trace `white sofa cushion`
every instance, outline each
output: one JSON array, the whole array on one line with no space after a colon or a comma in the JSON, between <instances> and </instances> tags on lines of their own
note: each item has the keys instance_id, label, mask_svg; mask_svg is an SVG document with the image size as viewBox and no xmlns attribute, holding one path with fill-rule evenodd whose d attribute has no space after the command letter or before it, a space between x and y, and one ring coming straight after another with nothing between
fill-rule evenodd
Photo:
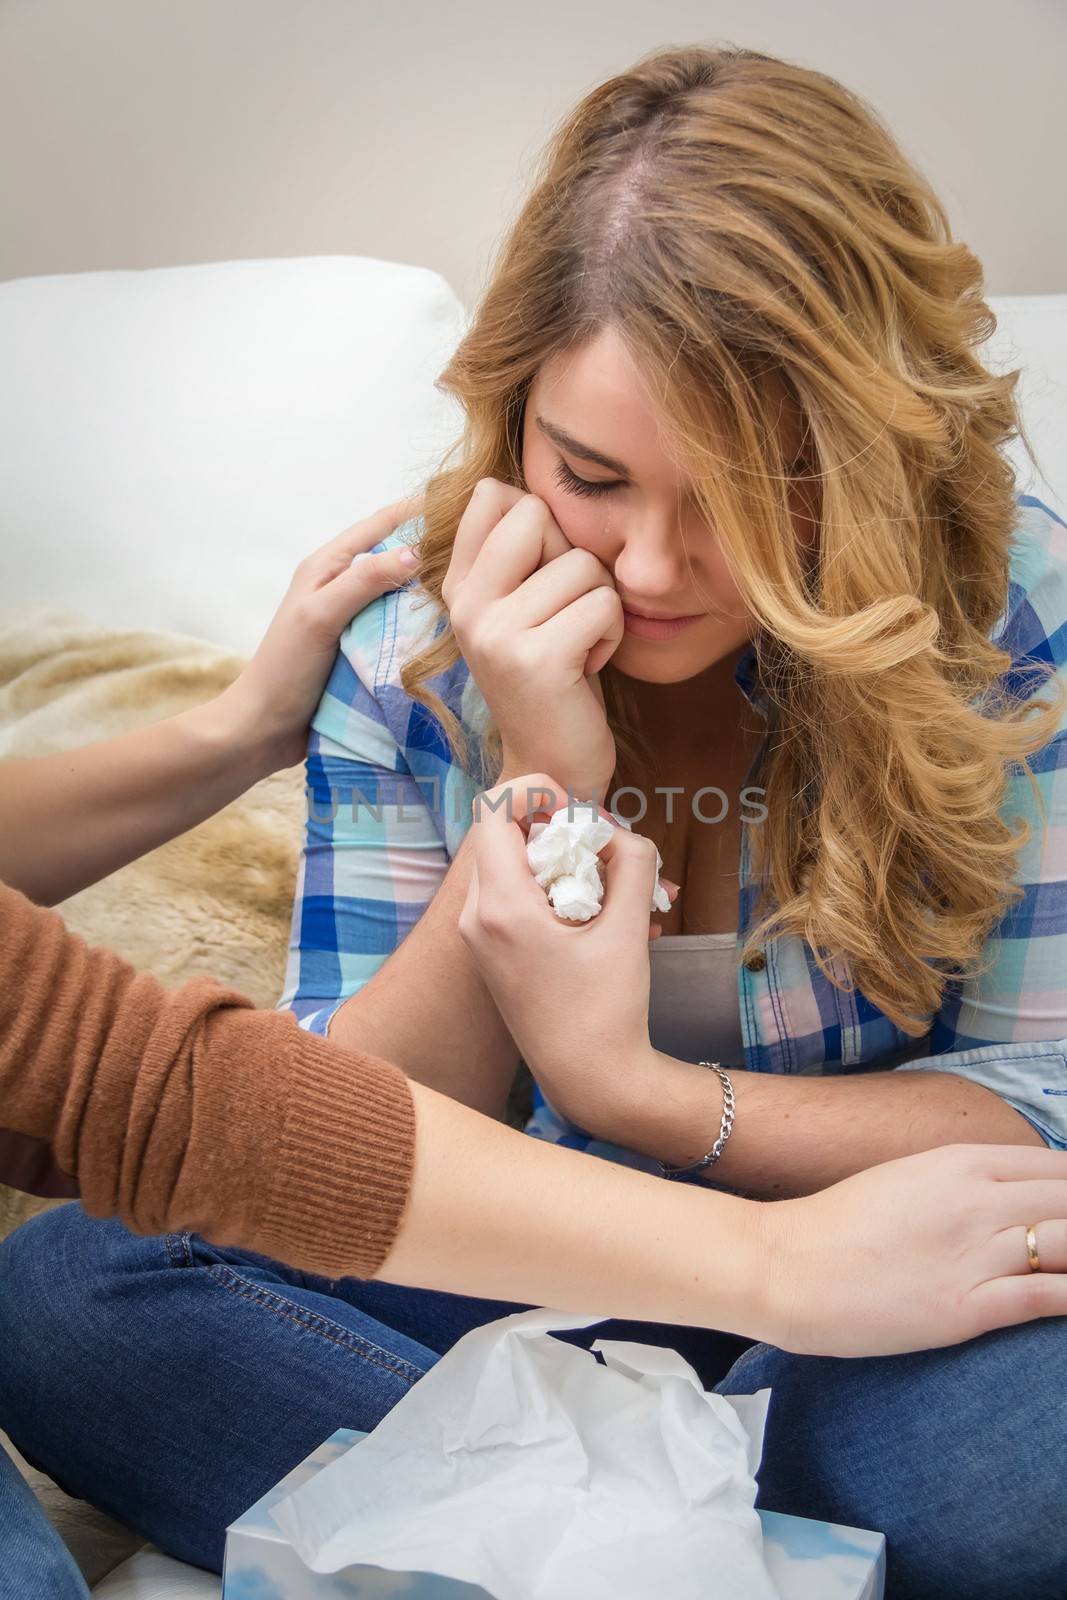
<instances>
[{"instance_id":1,"label":"white sofa cushion","mask_svg":"<svg viewBox=\"0 0 1067 1600\"><path fill-rule=\"evenodd\" d=\"M465 325L465 310L442 277L423 268L360 257L322 257L20 279L0 285L0 613L43 603L70 607L99 624L178 631L248 652L259 639L299 558L376 507L417 489L459 425L458 407L433 384Z\"/></svg>"}]
</instances>

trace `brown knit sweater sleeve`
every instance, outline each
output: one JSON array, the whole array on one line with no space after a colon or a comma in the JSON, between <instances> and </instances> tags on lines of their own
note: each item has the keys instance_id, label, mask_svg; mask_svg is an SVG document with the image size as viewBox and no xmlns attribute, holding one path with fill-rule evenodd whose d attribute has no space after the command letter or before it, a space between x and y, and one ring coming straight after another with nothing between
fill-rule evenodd
<instances>
[{"instance_id":1,"label":"brown knit sweater sleeve","mask_svg":"<svg viewBox=\"0 0 1067 1600\"><path fill-rule=\"evenodd\" d=\"M383 1262L397 1231L410 1187L414 1155L414 1107L407 1079L397 1067L372 1056L344 1050L300 1029L291 1013L258 1010L246 996L200 977L171 992L109 951L92 947L67 929L60 915L0 883L0 1126L49 1144L59 1167L77 1181L85 1209L94 1216L117 1216L133 1231L152 1234L189 1230L331 1277L372 1275Z\"/></svg>"}]
</instances>

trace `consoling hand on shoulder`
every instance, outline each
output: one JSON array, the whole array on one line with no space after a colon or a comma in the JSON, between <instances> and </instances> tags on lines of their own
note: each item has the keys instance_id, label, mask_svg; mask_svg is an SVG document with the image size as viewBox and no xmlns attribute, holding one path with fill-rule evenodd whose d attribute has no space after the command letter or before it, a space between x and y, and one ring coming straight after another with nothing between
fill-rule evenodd
<instances>
[{"instance_id":1,"label":"consoling hand on shoulder","mask_svg":"<svg viewBox=\"0 0 1067 1600\"><path fill-rule=\"evenodd\" d=\"M338 639L353 617L380 596L412 578L418 557L407 545L370 555L372 548L421 510L422 496L417 495L389 504L357 522L299 562L281 604L251 662L222 697L239 721L266 743L268 764L274 769L295 765L305 757L308 728L337 655Z\"/></svg>"}]
</instances>

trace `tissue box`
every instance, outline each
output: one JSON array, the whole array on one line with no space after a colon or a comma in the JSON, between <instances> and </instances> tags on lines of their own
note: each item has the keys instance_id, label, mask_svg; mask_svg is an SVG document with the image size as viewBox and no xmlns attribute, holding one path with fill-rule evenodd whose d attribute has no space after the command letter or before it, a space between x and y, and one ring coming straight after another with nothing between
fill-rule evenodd
<instances>
[{"instance_id":1,"label":"tissue box","mask_svg":"<svg viewBox=\"0 0 1067 1600\"><path fill-rule=\"evenodd\" d=\"M403 1593L407 1600L492 1600L482 1588L433 1574L400 1574L378 1568L352 1566L337 1574L312 1574L286 1540L271 1515L272 1508L366 1436L344 1428L334 1434L227 1529L222 1600L380 1600ZM766 1566L783 1600L883 1600L886 1542L882 1534L760 1510Z\"/></svg>"}]
</instances>

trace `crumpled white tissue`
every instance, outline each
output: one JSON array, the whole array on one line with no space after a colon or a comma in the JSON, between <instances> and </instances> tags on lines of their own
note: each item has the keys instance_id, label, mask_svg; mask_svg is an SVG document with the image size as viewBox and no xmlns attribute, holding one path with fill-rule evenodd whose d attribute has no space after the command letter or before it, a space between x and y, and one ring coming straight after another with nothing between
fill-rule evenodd
<instances>
[{"instance_id":1,"label":"crumpled white tissue","mask_svg":"<svg viewBox=\"0 0 1067 1600\"><path fill-rule=\"evenodd\" d=\"M507 1317L468 1333L418 1381L367 1437L273 1508L273 1517L304 1563L319 1574L361 1564L399 1572L428 1572L479 1585L497 1600L586 1600L609 1595L698 1600L729 1595L731 1600L781 1600L764 1563L755 1481L771 1390L726 1398L704 1390L691 1366L673 1349L598 1339L588 1351L548 1336L548 1330L587 1327L603 1319L536 1310Z\"/></svg>"},{"instance_id":2,"label":"crumpled white tissue","mask_svg":"<svg viewBox=\"0 0 1067 1600\"><path fill-rule=\"evenodd\" d=\"M548 822L535 822L528 828L527 857L537 882L546 892L553 908L561 919L577 922L587 921L600 912L604 887L598 852L611 838L614 825L589 807L576 805L557 809ZM652 908L664 913L670 911L670 900L658 880L662 859L657 849L657 878L652 897ZM616 824L630 829L631 824L617 817Z\"/></svg>"}]
</instances>

